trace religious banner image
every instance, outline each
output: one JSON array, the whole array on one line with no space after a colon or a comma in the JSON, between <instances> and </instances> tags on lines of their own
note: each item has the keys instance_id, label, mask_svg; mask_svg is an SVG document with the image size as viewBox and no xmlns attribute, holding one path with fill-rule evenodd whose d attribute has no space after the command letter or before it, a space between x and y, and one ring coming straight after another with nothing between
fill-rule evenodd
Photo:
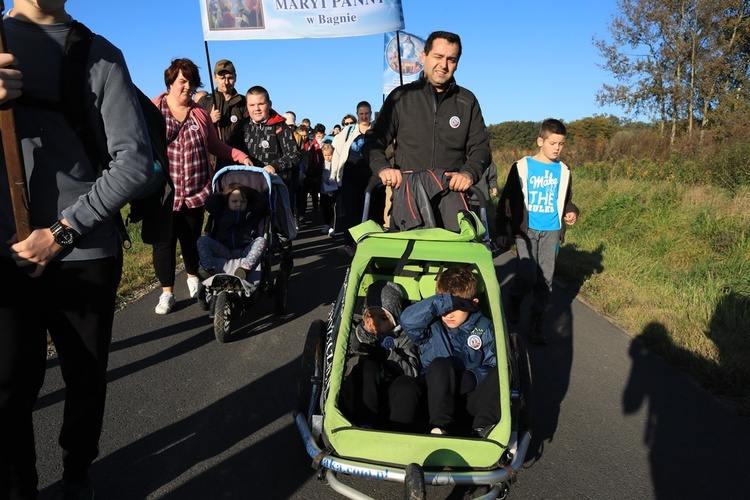
<instances>
[{"instance_id":1,"label":"religious banner image","mask_svg":"<svg viewBox=\"0 0 750 500\"><path fill-rule=\"evenodd\" d=\"M383 94L385 98L392 90L401 85L417 80L423 68L421 55L424 50L425 40L415 35L403 32L390 32L385 35ZM400 57L396 48L400 42Z\"/></svg>"},{"instance_id":2,"label":"religious banner image","mask_svg":"<svg viewBox=\"0 0 750 500\"><path fill-rule=\"evenodd\" d=\"M205 40L285 39L343 37L376 34L404 28L404 24L401 0L199 0Z\"/></svg>"}]
</instances>

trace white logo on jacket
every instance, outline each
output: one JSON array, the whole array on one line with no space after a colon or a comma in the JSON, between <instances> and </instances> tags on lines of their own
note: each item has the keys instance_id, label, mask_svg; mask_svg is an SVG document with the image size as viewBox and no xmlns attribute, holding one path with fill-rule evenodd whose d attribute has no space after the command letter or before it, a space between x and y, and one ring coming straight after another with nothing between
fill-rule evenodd
<instances>
[{"instance_id":1,"label":"white logo on jacket","mask_svg":"<svg viewBox=\"0 0 750 500\"><path fill-rule=\"evenodd\" d=\"M459 127L461 123L461 119L457 116L453 116L449 119L449 123L450 127L455 129Z\"/></svg>"}]
</instances>

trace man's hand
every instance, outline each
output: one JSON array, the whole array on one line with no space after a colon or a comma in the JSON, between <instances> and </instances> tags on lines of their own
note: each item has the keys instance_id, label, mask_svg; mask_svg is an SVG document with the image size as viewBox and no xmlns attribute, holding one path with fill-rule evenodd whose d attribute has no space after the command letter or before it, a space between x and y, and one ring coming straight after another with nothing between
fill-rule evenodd
<instances>
[{"instance_id":1,"label":"man's hand","mask_svg":"<svg viewBox=\"0 0 750 500\"><path fill-rule=\"evenodd\" d=\"M384 186L389 186L395 189L399 188L402 183L402 175L400 169L389 168L385 168L379 172L379 176L381 181Z\"/></svg>"},{"instance_id":2,"label":"man's hand","mask_svg":"<svg viewBox=\"0 0 750 500\"><path fill-rule=\"evenodd\" d=\"M450 178L449 185L449 189L453 191L465 192L473 185L473 181L470 175L465 173L457 172L446 172L446 177Z\"/></svg>"},{"instance_id":3,"label":"man's hand","mask_svg":"<svg viewBox=\"0 0 750 500\"><path fill-rule=\"evenodd\" d=\"M210 114L211 119L214 124L218 123L221 119L221 115L220 111L215 108L215 106L212 106Z\"/></svg>"},{"instance_id":4,"label":"man's hand","mask_svg":"<svg viewBox=\"0 0 750 500\"><path fill-rule=\"evenodd\" d=\"M275 168L273 166L269 165L265 165L263 168L271 175L275 174L276 172Z\"/></svg>"},{"instance_id":5,"label":"man's hand","mask_svg":"<svg viewBox=\"0 0 750 500\"><path fill-rule=\"evenodd\" d=\"M4 53L0 55L0 105L10 100L17 98L21 95L22 81L22 74L20 71L7 67L16 65L18 60L11 54Z\"/></svg>"},{"instance_id":6,"label":"man's hand","mask_svg":"<svg viewBox=\"0 0 750 500\"><path fill-rule=\"evenodd\" d=\"M35 268L30 277L39 277L43 272L47 264L63 249L55 240L49 228L34 229L29 237L19 243L16 233L7 243L11 246L11 256L18 267L25 267L33 264Z\"/></svg>"}]
</instances>

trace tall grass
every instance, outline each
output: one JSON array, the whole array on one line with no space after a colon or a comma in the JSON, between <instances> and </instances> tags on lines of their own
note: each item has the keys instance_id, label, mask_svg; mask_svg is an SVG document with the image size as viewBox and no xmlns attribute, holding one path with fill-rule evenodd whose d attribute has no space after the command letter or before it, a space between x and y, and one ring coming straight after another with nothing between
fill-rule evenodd
<instances>
[{"instance_id":1,"label":"tall grass","mask_svg":"<svg viewBox=\"0 0 750 500\"><path fill-rule=\"evenodd\" d=\"M576 180L575 200L582 211L578 224L567 233L567 244L561 250L557 266L559 275L582 293L593 306L635 335L641 335L651 348L692 374L708 388L732 401L745 414L750 415L750 347L750 187L741 188L734 196L729 190L708 186L691 187L671 181L648 181L625 179L603 180L580 175ZM660 324L667 335L649 335Z\"/></svg>"}]
</instances>

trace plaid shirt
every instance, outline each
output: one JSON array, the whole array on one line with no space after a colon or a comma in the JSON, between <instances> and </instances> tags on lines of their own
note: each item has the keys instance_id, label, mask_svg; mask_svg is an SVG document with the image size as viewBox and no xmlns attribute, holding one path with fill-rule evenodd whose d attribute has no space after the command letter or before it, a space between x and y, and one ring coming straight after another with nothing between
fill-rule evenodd
<instances>
[{"instance_id":1,"label":"plaid shirt","mask_svg":"<svg viewBox=\"0 0 750 500\"><path fill-rule=\"evenodd\" d=\"M166 120L168 140L177 137L169 143L168 149L169 169L174 186L175 195L173 207L173 211L178 211L184 206L191 208L203 206L206 198L211 192L211 172L207 145L199 125L193 116L193 110L191 109L184 123L180 124L171 114L165 99L161 99L160 109Z\"/></svg>"}]
</instances>

